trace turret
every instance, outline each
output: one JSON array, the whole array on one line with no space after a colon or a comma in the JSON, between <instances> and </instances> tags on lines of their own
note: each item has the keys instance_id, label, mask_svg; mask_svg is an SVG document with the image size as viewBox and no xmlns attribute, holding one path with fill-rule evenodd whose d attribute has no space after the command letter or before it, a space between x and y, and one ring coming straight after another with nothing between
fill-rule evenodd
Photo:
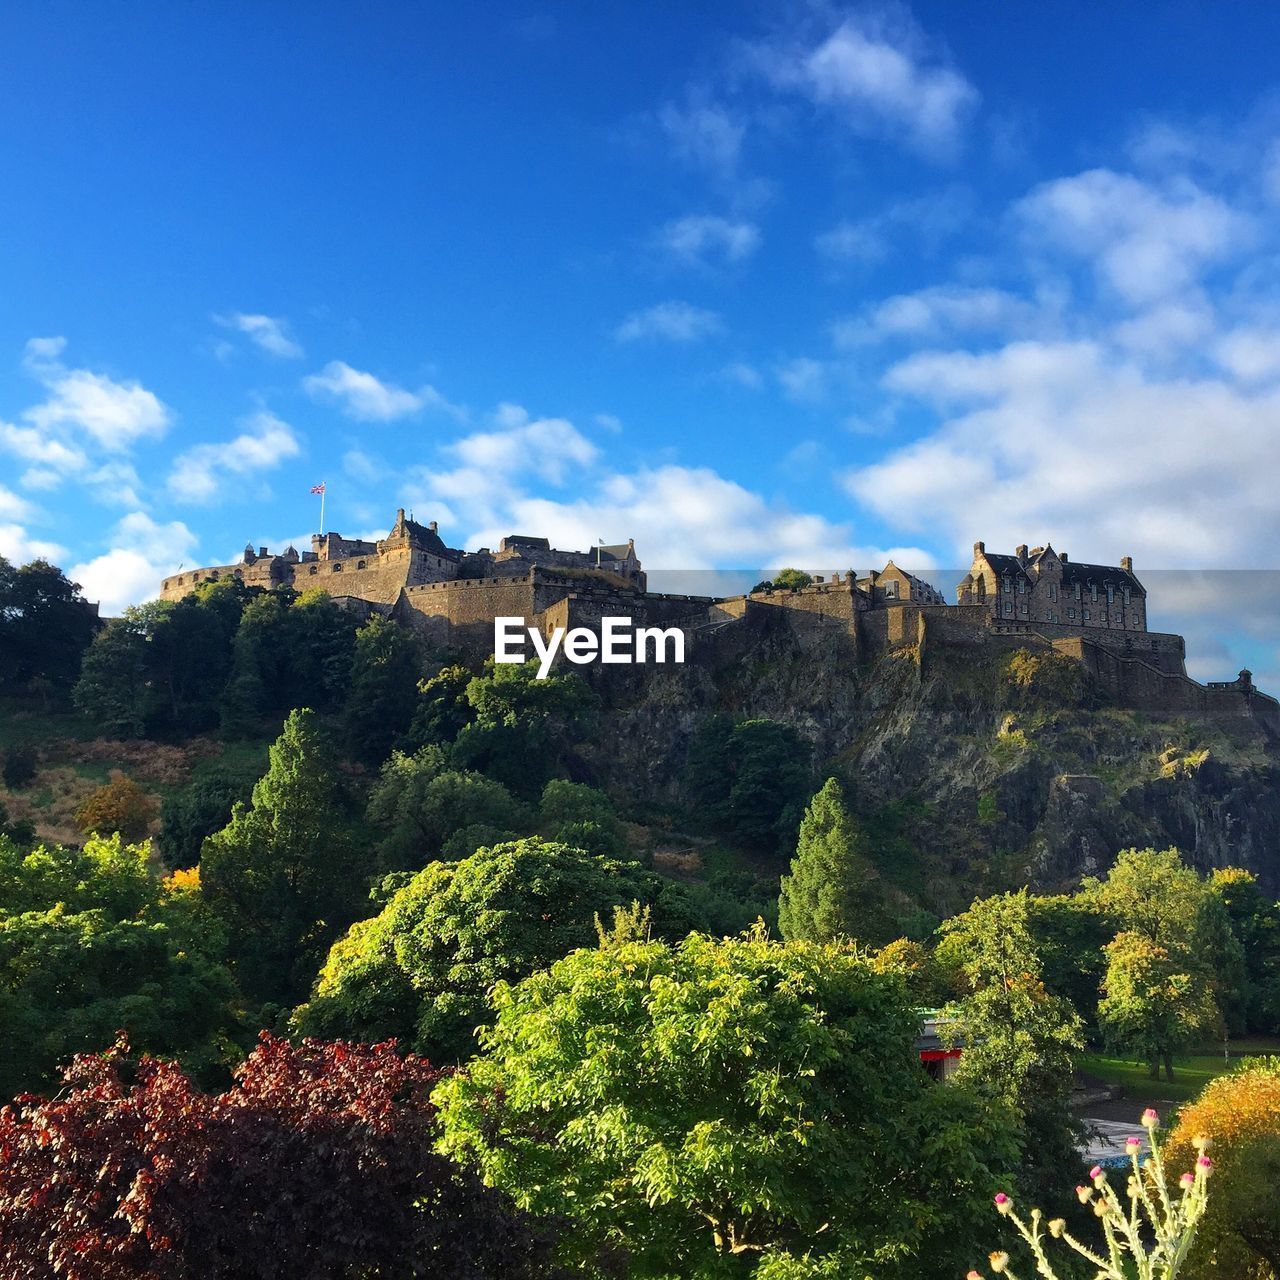
<instances>
[{"instance_id":1,"label":"turret","mask_svg":"<svg viewBox=\"0 0 1280 1280\"><path fill-rule=\"evenodd\" d=\"M1131 573L1133 570L1133 564L1132 557L1128 556L1123 556L1120 561L1120 567L1124 570Z\"/></svg>"}]
</instances>

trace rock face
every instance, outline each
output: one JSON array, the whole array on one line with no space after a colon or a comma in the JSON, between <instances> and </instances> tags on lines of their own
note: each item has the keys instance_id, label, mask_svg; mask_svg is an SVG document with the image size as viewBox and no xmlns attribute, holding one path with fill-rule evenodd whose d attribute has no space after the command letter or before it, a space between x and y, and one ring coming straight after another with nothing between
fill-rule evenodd
<instances>
[{"instance_id":1,"label":"rock face","mask_svg":"<svg viewBox=\"0 0 1280 1280\"><path fill-rule=\"evenodd\" d=\"M840 626L784 616L752 628L734 627L694 645L684 667L613 669L599 680L615 730L599 748L593 767L612 785L645 801L684 801L683 772L690 739L711 713L782 720L811 742L819 770L844 781L877 849L881 874L913 902L937 914L963 908L972 894L1027 884L1044 891L1072 888L1082 876L1103 873L1121 848L1176 845L1201 870L1232 864L1254 872L1266 893L1280 895L1280 745L1257 723L1162 721L1110 703L1084 668L1059 654L967 648L905 650L862 661Z\"/></svg>"}]
</instances>

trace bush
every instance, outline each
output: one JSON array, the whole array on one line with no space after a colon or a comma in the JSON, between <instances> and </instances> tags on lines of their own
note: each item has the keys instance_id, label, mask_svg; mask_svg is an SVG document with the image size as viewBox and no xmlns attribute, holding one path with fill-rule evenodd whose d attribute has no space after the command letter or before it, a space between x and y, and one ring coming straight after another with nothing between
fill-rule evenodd
<instances>
[{"instance_id":1,"label":"bush","mask_svg":"<svg viewBox=\"0 0 1280 1280\"><path fill-rule=\"evenodd\" d=\"M145 838L157 813L157 806L154 798L135 782L117 770L112 770L109 782L96 789L78 807L75 814L76 825L87 835L119 833L126 841L135 842Z\"/></svg>"},{"instance_id":2,"label":"bush","mask_svg":"<svg viewBox=\"0 0 1280 1280\"><path fill-rule=\"evenodd\" d=\"M36 777L38 757L34 749L24 746L12 746L6 753L2 774L5 786L12 790L19 790L25 787Z\"/></svg>"},{"instance_id":3,"label":"bush","mask_svg":"<svg viewBox=\"0 0 1280 1280\"><path fill-rule=\"evenodd\" d=\"M437 1121L428 1095L441 1074L422 1059L398 1057L393 1046L304 1043L297 1047L264 1034L230 1090L217 1096L199 1092L176 1065L147 1058L133 1064L123 1042L104 1057L80 1057L64 1075L67 1091L54 1102L31 1098L0 1113L0 1274L33 1280L348 1280L545 1276L546 1245L507 1201L431 1152Z\"/></svg>"}]
</instances>

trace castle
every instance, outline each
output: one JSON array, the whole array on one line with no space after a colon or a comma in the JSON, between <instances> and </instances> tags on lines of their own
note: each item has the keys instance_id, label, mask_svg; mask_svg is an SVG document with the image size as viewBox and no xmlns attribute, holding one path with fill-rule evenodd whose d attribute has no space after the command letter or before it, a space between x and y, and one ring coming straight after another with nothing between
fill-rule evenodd
<instances>
[{"instance_id":1,"label":"castle","mask_svg":"<svg viewBox=\"0 0 1280 1280\"><path fill-rule=\"evenodd\" d=\"M637 625L681 628L696 652L722 650L772 624L834 628L859 659L893 651L911 651L923 666L929 653L946 646L1049 648L1083 664L1119 703L1162 716L1249 717L1280 738L1280 703L1256 690L1247 671L1233 681L1202 685L1186 675L1183 637L1147 630L1146 593L1127 556L1116 566L1078 563L1051 547L1017 547L1013 555L988 553L983 542L974 543L974 559L951 606L933 585L892 563L861 576L852 569L798 588L776 589L767 584L742 595L720 597L651 593L633 541L579 552L552 548L546 538L512 534L496 547L470 552L446 546L434 521L422 525L399 510L388 536L375 542L315 534L306 553L291 547L278 554L247 546L240 563L186 571L163 579L161 599L177 600L204 582L234 577L253 588L321 589L360 616L381 612L417 629L434 647L482 657L492 652L494 617L519 617L548 635L556 626L598 628L602 616L627 616Z\"/></svg>"}]
</instances>

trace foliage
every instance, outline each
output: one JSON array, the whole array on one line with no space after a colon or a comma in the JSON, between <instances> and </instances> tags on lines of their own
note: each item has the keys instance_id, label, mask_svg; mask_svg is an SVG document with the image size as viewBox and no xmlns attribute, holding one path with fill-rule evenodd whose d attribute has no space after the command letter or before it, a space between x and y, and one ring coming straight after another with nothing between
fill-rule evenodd
<instances>
[{"instance_id":1,"label":"foliage","mask_svg":"<svg viewBox=\"0 0 1280 1280\"><path fill-rule=\"evenodd\" d=\"M345 740L356 757L372 763L385 759L395 742L407 732L413 719L422 662L420 647L415 636L407 629L381 614L373 614L356 634L344 711Z\"/></svg>"},{"instance_id":2,"label":"foliage","mask_svg":"<svg viewBox=\"0 0 1280 1280\"><path fill-rule=\"evenodd\" d=\"M481 1036L486 1053L438 1087L444 1150L477 1165L484 1176L533 1211L567 1215L566 1261L583 1276L671 1277L844 1275L917 1276L920 1257L940 1276L955 1266L994 1177L986 1163L1005 1154L1003 1138L965 1090L932 1087L913 1051L919 1023L896 978L878 973L845 945L770 942L760 933L718 943L696 933L675 946L635 938L634 920L595 950L580 950L520 983L496 988L497 1022Z\"/></svg>"},{"instance_id":3,"label":"foliage","mask_svg":"<svg viewBox=\"0 0 1280 1280\"><path fill-rule=\"evenodd\" d=\"M1029 1221L1020 1218L1009 1195L1000 1192L995 1199L997 1211L1010 1222L1028 1246L1042 1280L1057 1280L1058 1275L1046 1252L1047 1239L1060 1239L1090 1266L1094 1280L1175 1280L1188 1256L1209 1203L1207 1181L1214 1164L1200 1146L1189 1171L1183 1173L1176 1188L1168 1184L1166 1155L1153 1139L1150 1158L1140 1162L1141 1141L1133 1137L1126 1144L1132 1167L1123 1201L1110 1183L1107 1173L1097 1165L1090 1173L1091 1185L1076 1188L1080 1202L1091 1205L1104 1235L1102 1246L1088 1246L1075 1237L1061 1217L1046 1222L1040 1209L1032 1209ZM1017 1279L1009 1264L1009 1255L1002 1250L990 1254L991 1271ZM1150 1109L1142 1115L1145 1127L1154 1131L1159 1119ZM981 1272L970 1270L968 1280L982 1280Z\"/></svg>"},{"instance_id":4,"label":"foliage","mask_svg":"<svg viewBox=\"0 0 1280 1280\"><path fill-rule=\"evenodd\" d=\"M532 801L538 799L548 779L565 775L572 745L592 732L599 707L599 698L577 673L553 671L544 679L537 679L538 661L521 664L486 664L485 673L470 680L465 695L475 717L456 737L451 757L458 767L482 772L504 784L517 795Z\"/></svg>"},{"instance_id":5,"label":"foliage","mask_svg":"<svg viewBox=\"0 0 1280 1280\"><path fill-rule=\"evenodd\" d=\"M29 1280L350 1280L545 1276L546 1245L510 1205L430 1151L437 1124L429 1094L441 1073L417 1057L400 1058L392 1045L290 1044L264 1035L228 1092L201 1093L176 1065L145 1057L134 1064L123 1042L103 1057L78 1059L65 1074L66 1092L53 1102L31 1097L0 1113L0 1272Z\"/></svg>"},{"instance_id":6,"label":"foliage","mask_svg":"<svg viewBox=\"0 0 1280 1280\"><path fill-rule=\"evenodd\" d=\"M57 690L69 690L77 680L85 652L98 625L95 611L85 604L78 585L69 581L59 568L39 559L17 568L0 555L0 684L17 689L39 681Z\"/></svg>"},{"instance_id":7,"label":"foliage","mask_svg":"<svg viewBox=\"0 0 1280 1280\"><path fill-rule=\"evenodd\" d=\"M1104 947L1113 935L1114 925L1089 897L1066 895L1032 895L1027 898L1028 913L1027 924L1040 957L1045 986L1052 994L1068 997L1080 1017L1089 1025L1095 1021L1099 990L1105 967Z\"/></svg>"},{"instance_id":8,"label":"foliage","mask_svg":"<svg viewBox=\"0 0 1280 1280\"><path fill-rule=\"evenodd\" d=\"M843 938L875 943L883 940L888 928L875 870L865 854L865 839L845 802L843 791L836 779L830 777L810 803L800 824L797 850L789 876L782 876L779 904L779 926L784 939L824 942Z\"/></svg>"},{"instance_id":9,"label":"foliage","mask_svg":"<svg viewBox=\"0 0 1280 1280\"><path fill-rule=\"evenodd\" d=\"M350 840L342 807L338 802L329 745L310 709L291 712L281 735L270 749L268 773L254 786L250 808L237 804L226 827L207 838L201 860L203 890L211 908L225 924L236 973L245 993L258 1000L292 1004L305 991L331 939L350 923L372 869Z\"/></svg>"},{"instance_id":10,"label":"foliage","mask_svg":"<svg viewBox=\"0 0 1280 1280\"><path fill-rule=\"evenodd\" d=\"M811 575L803 571L793 568L784 568L775 573L772 579L772 584L775 589L788 590L794 590L809 586L814 582Z\"/></svg>"},{"instance_id":11,"label":"foliage","mask_svg":"<svg viewBox=\"0 0 1280 1280\"><path fill-rule=\"evenodd\" d=\"M733 838L750 848L771 852L791 846L810 790L811 751L791 726L765 719L731 722L714 716L701 726L690 745L686 782L701 825Z\"/></svg>"},{"instance_id":12,"label":"foliage","mask_svg":"<svg viewBox=\"0 0 1280 1280\"><path fill-rule=\"evenodd\" d=\"M146 617L141 610L130 607L121 618L111 620L97 635L84 656L80 676L73 695L75 706L97 724L103 732L119 738L141 737L146 730L149 698L147 664L148 659Z\"/></svg>"},{"instance_id":13,"label":"foliage","mask_svg":"<svg viewBox=\"0 0 1280 1280\"><path fill-rule=\"evenodd\" d=\"M432 744L443 745L451 743L465 727L474 720L474 711L467 697L467 689L475 673L461 664L444 665L432 676L421 681L418 686L419 697L408 737L415 746Z\"/></svg>"},{"instance_id":14,"label":"foliage","mask_svg":"<svg viewBox=\"0 0 1280 1280\"><path fill-rule=\"evenodd\" d=\"M1020 1181L1038 1198L1051 1197L1076 1159L1078 1127L1070 1107L1074 1052L1082 1048L1081 1020L1066 998L1049 994L1043 982L1041 961L1031 934L1028 894L1025 890L974 902L968 910L941 926L958 961L968 991L944 1009L941 1023L948 1041L964 1046L955 1079L1008 1106L1017 1119L1023 1150Z\"/></svg>"},{"instance_id":15,"label":"foliage","mask_svg":"<svg viewBox=\"0 0 1280 1280\"><path fill-rule=\"evenodd\" d=\"M75 816L77 824L85 834L119 832L126 840L135 842L145 838L157 812L156 800L137 783L119 771L113 770L108 782L94 790L77 808Z\"/></svg>"},{"instance_id":16,"label":"foliage","mask_svg":"<svg viewBox=\"0 0 1280 1280\"><path fill-rule=\"evenodd\" d=\"M914 1005L925 1008L933 1008L942 1004L956 994L955 985L950 976L938 963L932 952L923 943L903 937L892 941L868 956L868 961L877 972L899 974Z\"/></svg>"},{"instance_id":17,"label":"foliage","mask_svg":"<svg viewBox=\"0 0 1280 1280\"><path fill-rule=\"evenodd\" d=\"M1169 1139L1169 1159L1190 1160L1198 1134L1212 1135L1216 1190L1190 1258L1189 1274L1200 1280L1277 1280L1280 1276L1280 1058L1261 1060L1211 1082L1196 1101L1182 1108Z\"/></svg>"},{"instance_id":18,"label":"foliage","mask_svg":"<svg viewBox=\"0 0 1280 1280\"><path fill-rule=\"evenodd\" d=\"M5 754L3 768L0 774L6 787L12 790L20 790L29 785L36 776L38 759L36 751L32 747L23 745L15 745L8 748Z\"/></svg>"},{"instance_id":19,"label":"foliage","mask_svg":"<svg viewBox=\"0 0 1280 1280\"><path fill-rule=\"evenodd\" d=\"M382 767L379 780L371 791L366 812L370 824L383 834L379 847L379 862L386 870L416 870L442 855L451 838L477 826L512 837L531 823L527 810L502 784L477 773L448 769L444 752L437 746L427 745L411 756L395 751Z\"/></svg>"},{"instance_id":20,"label":"foliage","mask_svg":"<svg viewBox=\"0 0 1280 1280\"><path fill-rule=\"evenodd\" d=\"M82 850L41 846L28 854L0 836L0 1044L0 1097L47 1083L56 1064L70 1054L108 1044L118 1029L125 1028L137 1043L153 1051L180 1053L195 1066L206 1066L218 1058L218 1045L233 1028L234 987L220 957L217 930L210 928L197 899L160 883L151 867L146 846L125 844L117 837L89 839Z\"/></svg>"},{"instance_id":21,"label":"foliage","mask_svg":"<svg viewBox=\"0 0 1280 1280\"><path fill-rule=\"evenodd\" d=\"M1098 1006L1099 1024L1107 1044L1127 1050L1148 1064L1150 1078L1158 1078L1161 1062L1167 1079L1173 1080L1173 1053L1213 1027L1219 1015L1209 979L1185 948L1160 946L1143 933L1124 931L1106 945L1107 965L1103 981L1103 997Z\"/></svg>"},{"instance_id":22,"label":"foliage","mask_svg":"<svg viewBox=\"0 0 1280 1280\"><path fill-rule=\"evenodd\" d=\"M1238 868L1226 868L1213 871L1208 887L1224 906L1233 932L1240 942L1244 973L1243 990L1246 1030L1265 1032L1280 1027L1280 903L1264 898L1253 875Z\"/></svg>"},{"instance_id":23,"label":"foliage","mask_svg":"<svg viewBox=\"0 0 1280 1280\"><path fill-rule=\"evenodd\" d=\"M1062 705L1078 705L1082 702L1086 677L1082 665L1065 655L1052 650L1033 652L1026 649L1018 649L1008 658L1005 669L1008 683L1027 700Z\"/></svg>"},{"instance_id":24,"label":"foliage","mask_svg":"<svg viewBox=\"0 0 1280 1280\"><path fill-rule=\"evenodd\" d=\"M540 829L546 838L604 856L625 855L626 842L622 824L612 801L603 792L588 786L562 779L551 779L544 788L539 806Z\"/></svg>"},{"instance_id":25,"label":"foliage","mask_svg":"<svg viewBox=\"0 0 1280 1280\"><path fill-rule=\"evenodd\" d=\"M229 819L236 803L248 801L252 793L253 779L238 771L222 769L209 772L181 790L167 795L162 802L159 847L168 866L188 867L197 864L205 838L224 827Z\"/></svg>"},{"instance_id":26,"label":"foliage","mask_svg":"<svg viewBox=\"0 0 1280 1280\"><path fill-rule=\"evenodd\" d=\"M687 898L677 886L633 864L608 861L564 846L532 838L482 849L457 864L432 863L395 894L377 917L356 923L331 949L310 1002L297 1012L294 1023L305 1033L374 1039L393 1034L444 1061L464 1060L473 1052L473 1029L490 1019L489 992L496 981L517 979L595 940L595 917L610 918L614 908L637 900L652 905L654 930L666 936L679 936L697 924Z\"/></svg>"}]
</instances>

